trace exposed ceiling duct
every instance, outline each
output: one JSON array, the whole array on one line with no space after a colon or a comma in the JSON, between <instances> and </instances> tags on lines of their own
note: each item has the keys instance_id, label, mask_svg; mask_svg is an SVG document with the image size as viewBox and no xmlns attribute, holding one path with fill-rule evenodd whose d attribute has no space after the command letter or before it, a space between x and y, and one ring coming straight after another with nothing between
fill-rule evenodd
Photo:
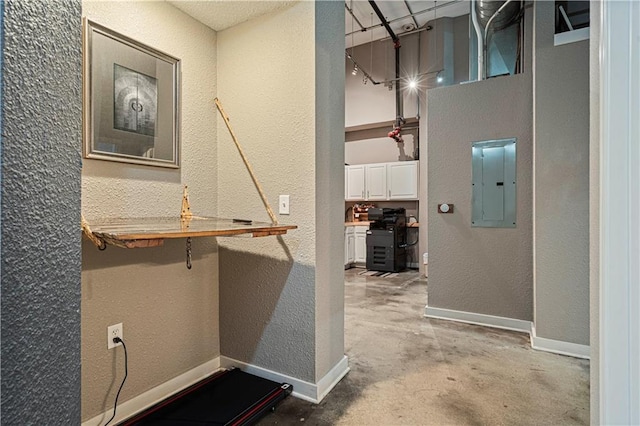
<instances>
[{"instance_id":1,"label":"exposed ceiling duct","mask_svg":"<svg viewBox=\"0 0 640 426\"><path fill-rule=\"evenodd\" d=\"M477 64L478 80L483 80L487 74L486 68L487 62L487 37L490 31L494 32L504 29L519 19L522 6L522 2L510 0L503 1L483 0L472 0L472 20L477 37L478 55Z\"/></svg>"},{"instance_id":2,"label":"exposed ceiling duct","mask_svg":"<svg viewBox=\"0 0 640 426\"><path fill-rule=\"evenodd\" d=\"M492 30L497 31L507 27L517 19L520 11L520 3L516 1L512 2L487 0L477 0L475 3L475 9L479 23L486 29L488 23L494 15L496 15L492 22L491 27ZM504 7L497 16L496 13L503 5Z\"/></svg>"}]
</instances>

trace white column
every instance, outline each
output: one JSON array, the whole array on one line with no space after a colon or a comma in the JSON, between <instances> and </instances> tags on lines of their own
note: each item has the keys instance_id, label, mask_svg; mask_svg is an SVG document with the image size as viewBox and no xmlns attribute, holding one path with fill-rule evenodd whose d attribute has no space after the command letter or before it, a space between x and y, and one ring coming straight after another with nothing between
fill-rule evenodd
<instances>
[{"instance_id":1,"label":"white column","mask_svg":"<svg viewBox=\"0 0 640 426\"><path fill-rule=\"evenodd\" d=\"M600 406L600 424L640 424L640 130L640 2L606 0L601 3L601 39L600 43L601 73L600 121L601 125L600 146L601 157L600 170L600 208L601 212L600 233Z\"/></svg>"}]
</instances>

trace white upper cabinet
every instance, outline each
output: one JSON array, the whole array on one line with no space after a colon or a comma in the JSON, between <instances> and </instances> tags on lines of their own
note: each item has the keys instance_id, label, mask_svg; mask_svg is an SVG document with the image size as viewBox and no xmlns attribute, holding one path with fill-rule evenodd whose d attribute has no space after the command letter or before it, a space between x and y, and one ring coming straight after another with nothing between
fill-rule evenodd
<instances>
[{"instance_id":1,"label":"white upper cabinet","mask_svg":"<svg viewBox=\"0 0 640 426\"><path fill-rule=\"evenodd\" d=\"M365 165L358 165L356 166L346 166L345 170L346 187L345 200L364 200L366 195L365 190Z\"/></svg>"},{"instance_id":2,"label":"white upper cabinet","mask_svg":"<svg viewBox=\"0 0 640 426\"><path fill-rule=\"evenodd\" d=\"M379 164L370 164L366 165L366 200L387 200L387 167L386 163L381 163Z\"/></svg>"},{"instance_id":3,"label":"white upper cabinet","mask_svg":"<svg viewBox=\"0 0 640 426\"><path fill-rule=\"evenodd\" d=\"M361 165L345 166L345 189L346 187L345 199L349 201L356 201L363 200L374 201L397 200L417 200L419 184L419 161L405 161L403 162L380 163Z\"/></svg>"},{"instance_id":4,"label":"white upper cabinet","mask_svg":"<svg viewBox=\"0 0 640 426\"><path fill-rule=\"evenodd\" d=\"M387 167L388 183L388 200L405 200L418 199L418 194L419 182L418 178L419 174L418 170L419 166L419 161L407 161L403 162L389 163Z\"/></svg>"}]
</instances>

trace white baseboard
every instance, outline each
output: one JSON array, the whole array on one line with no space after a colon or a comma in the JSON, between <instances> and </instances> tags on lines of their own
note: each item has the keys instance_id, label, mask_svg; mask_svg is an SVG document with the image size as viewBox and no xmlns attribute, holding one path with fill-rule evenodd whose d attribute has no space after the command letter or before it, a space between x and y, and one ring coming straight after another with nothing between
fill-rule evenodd
<instances>
[{"instance_id":1,"label":"white baseboard","mask_svg":"<svg viewBox=\"0 0 640 426\"><path fill-rule=\"evenodd\" d=\"M281 383L290 383L293 387L293 396L316 404L321 402L322 400L330 391L349 371L348 362L348 358L345 356L316 384L311 383L260 367L230 358L222 356L220 360L222 368L236 367L251 374Z\"/></svg>"},{"instance_id":2,"label":"white baseboard","mask_svg":"<svg viewBox=\"0 0 640 426\"><path fill-rule=\"evenodd\" d=\"M220 356L192 369L137 396L117 406L117 413L111 424L116 424L152 406L157 403L220 370ZM104 424L113 414L113 407L108 410L82 423L82 426L96 426Z\"/></svg>"},{"instance_id":3,"label":"white baseboard","mask_svg":"<svg viewBox=\"0 0 640 426\"><path fill-rule=\"evenodd\" d=\"M532 326L531 339L531 347L537 350L586 359L590 359L590 346L568 342L539 337L536 334L535 326Z\"/></svg>"},{"instance_id":4,"label":"white baseboard","mask_svg":"<svg viewBox=\"0 0 640 426\"><path fill-rule=\"evenodd\" d=\"M535 326L532 322L521 320L495 316L432 307L426 306L424 317L448 320L503 329L528 333L530 336L530 343L532 348L537 350L584 359L590 359L590 346L555 340L539 337L536 335Z\"/></svg>"},{"instance_id":5,"label":"white baseboard","mask_svg":"<svg viewBox=\"0 0 640 426\"><path fill-rule=\"evenodd\" d=\"M321 402L324 398L337 384L350 370L348 363L348 359L346 355L322 378L318 381L317 388L317 403Z\"/></svg>"},{"instance_id":6,"label":"white baseboard","mask_svg":"<svg viewBox=\"0 0 640 426\"><path fill-rule=\"evenodd\" d=\"M527 333L531 333L532 322L528 321L503 317L454 310L430 307L426 305L424 317L449 320L503 329Z\"/></svg>"}]
</instances>

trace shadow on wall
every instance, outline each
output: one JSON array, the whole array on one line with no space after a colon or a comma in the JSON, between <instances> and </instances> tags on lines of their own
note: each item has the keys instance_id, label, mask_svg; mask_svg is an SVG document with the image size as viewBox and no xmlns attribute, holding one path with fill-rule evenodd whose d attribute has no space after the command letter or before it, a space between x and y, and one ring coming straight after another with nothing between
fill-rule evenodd
<instances>
[{"instance_id":1,"label":"shadow on wall","mask_svg":"<svg viewBox=\"0 0 640 426\"><path fill-rule=\"evenodd\" d=\"M151 266L166 265L177 263L184 263L186 273L186 239L166 239L163 245L158 247L127 249L109 245L102 252L83 235L82 240L82 269L86 271L104 269L121 266L140 265L147 265ZM217 245L215 237L201 237L192 239L192 262L203 259L206 255L217 252Z\"/></svg>"},{"instance_id":2,"label":"shadow on wall","mask_svg":"<svg viewBox=\"0 0 640 426\"><path fill-rule=\"evenodd\" d=\"M272 254L277 252L276 244L281 245L287 256L283 259L221 246L219 250L220 274L220 315L221 355L312 382L314 378L315 286L315 268L294 261L284 241L274 239L267 244L273 245Z\"/></svg>"}]
</instances>

